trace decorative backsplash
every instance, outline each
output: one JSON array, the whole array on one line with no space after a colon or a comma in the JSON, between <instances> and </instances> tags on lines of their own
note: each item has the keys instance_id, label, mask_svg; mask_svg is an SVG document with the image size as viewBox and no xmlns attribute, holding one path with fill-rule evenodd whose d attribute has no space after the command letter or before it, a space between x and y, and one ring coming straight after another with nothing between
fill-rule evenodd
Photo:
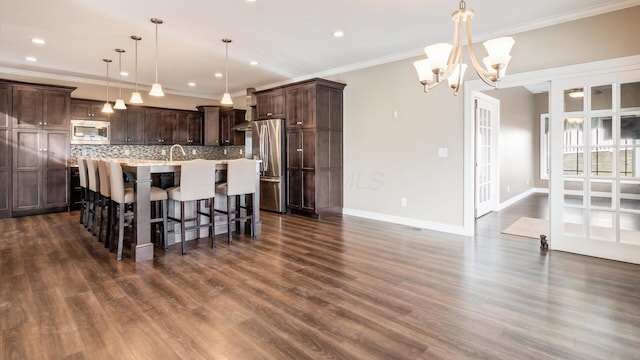
<instances>
[{"instance_id":1,"label":"decorative backsplash","mask_svg":"<svg viewBox=\"0 0 640 360\"><path fill-rule=\"evenodd\" d=\"M124 158L154 160L169 160L169 153L171 146L167 145L71 145L71 150L70 165L74 167L77 163L76 157L81 156L100 158ZM180 149L174 148L173 155L173 159L179 161L197 159L208 159L212 160L223 159L235 159L245 157L245 146L183 146L184 150L187 155L183 155ZM194 149L197 154L192 154ZM165 152L164 156L162 153L163 149Z\"/></svg>"}]
</instances>

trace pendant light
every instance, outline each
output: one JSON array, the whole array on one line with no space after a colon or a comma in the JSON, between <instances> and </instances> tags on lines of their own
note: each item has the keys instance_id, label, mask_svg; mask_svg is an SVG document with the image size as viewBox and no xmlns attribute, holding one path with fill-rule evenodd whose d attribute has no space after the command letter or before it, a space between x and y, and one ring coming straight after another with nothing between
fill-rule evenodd
<instances>
[{"instance_id":1,"label":"pendant light","mask_svg":"<svg viewBox=\"0 0 640 360\"><path fill-rule=\"evenodd\" d=\"M161 85L158 81L158 25L163 23L163 20L155 18L152 18L150 21L155 24L156 28L156 63L155 76L155 80L149 93L149 95L153 96L157 96L159 97L164 95Z\"/></svg>"},{"instance_id":2,"label":"pendant light","mask_svg":"<svg viewBox=\"0 0 640 360\"><path fill-rule=\"evenodd\" d=\"M109 101L109 64L113 61L109 59L102 59L104 60L102 61L106 63L106 67L107 83L106 81L107 87L107 98L102 110L103 113L113 113L113 110L111 105Z\"/></svg>"},{"instance_id":3,"label":"pendant light","mask_svg":"<svg viewBox=\"0 0 640 360\"><path fill-rule=\"evenodd\" d=\"M122 77L121 60L122 54L126 51L122 49L116 49L114 50L118 53L119 59L119 66L118 70L119 74L119 94L118 98L115 103L114 108L119 110L126 109L126 106L123 99L122 98Z\"/></svg>"},{"instance_id":4,"label":"pendant light","mask_svg":"<svg viewBox=\"0 0 640 360\"><path fill-rule=\"evenodd\" d=\"M134 40L135 44L135 73L134 77L135 81L135 89L131 96L130 101L131 104L142 104L143 102L141 95L138 91L137 73L138 61L137 57L138 55L138 41L142 39L141 37L136 35L133 35L129 37Z\"/></svg>"},{"instance_id":5,"label":"pendant light","mask_svg":"<svg viewBox=\"0 0 640 360\"><path fill-rule=\"evenodd\" d=\"M222 42L226 43L225 44L226 49L225 66L225 92L220 102L223 105L233 105L233 102L229 93L228 88L228 44L233 41L232 40L227 38L222 39Z\"/></svg>"}]
</instances>

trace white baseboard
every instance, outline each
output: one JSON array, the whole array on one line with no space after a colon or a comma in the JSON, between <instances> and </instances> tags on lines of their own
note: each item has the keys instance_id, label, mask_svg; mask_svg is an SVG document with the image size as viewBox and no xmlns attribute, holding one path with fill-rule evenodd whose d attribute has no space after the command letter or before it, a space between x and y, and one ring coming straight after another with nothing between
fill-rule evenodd
<instances>
[{"instance_id":1,"label":"white baseboard","mask_svg":"<svg viewBox=\"0 0 640 360\"><path fill-rule=\"evenodd\" d=\"M497 210L498 211L500 211L508 207L521 200L534 193L547 193L550 191L546 188L532 188L520 194L513 197L506 201L499 204Z\"/></svg>"},{"instance_id":2,"label":"white baseboard","mask_svg":"<svg viewBox=\"0 0 640 360\"><path fill-rule=\"evenodd\" d=\"M373 212L355 209L343 208L343 214L375 220L409 226L422 229L426 229L441 232L465 236L470 236L465 231L465 227L432 222L416 219L397 216Z\"/></svg>"}]
</instances>

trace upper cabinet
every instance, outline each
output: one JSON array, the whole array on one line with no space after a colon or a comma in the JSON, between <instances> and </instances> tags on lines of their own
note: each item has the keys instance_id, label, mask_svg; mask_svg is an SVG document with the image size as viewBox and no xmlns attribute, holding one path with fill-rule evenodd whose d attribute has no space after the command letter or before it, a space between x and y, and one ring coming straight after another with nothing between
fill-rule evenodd
<instances>
[{"instance_id":1,"label":"upper cabinet","mask_svg":"<svg viewBox=\"0 0 640 360\"><path fill-rule=\"evenodd\" d=\"M177 123L177 117L176 112L172 111L157 109L145 109L145 144L150 145L170 145L174 143L174 134Z\"/></svg>"},{"instance_id":2,"label":"upper cabinet","mask_svg":"<svg viewBox=\"0 0 640 360\"><path fill-rule=\"evenodd\" d=\"M281 118L285 117L286 104L285 97L285 91L281 89L275 89L273 90L269 90L258 92L256 92L256 111L258 120L262 119Z\"/></svg>"},{"instance_id":3,"label":"upper cabinet","mask_svg":"<svg viewBox=\"0 0 640 360\"><path fill-rule=\"evenodd\" d=\"M220 106L198 106L197 109L204 114L203 123L203 140L205 146L220 146Z\"/></svg>"},{"instance_id":4,"label":"upper cabinet","mask_svg":"<svg viewBox=\"0 0 640 360\"><path fill-rule=\"evenodd\" d=\"M103 102L87 100L81 100L73 99L71 103L71 118L75 120L92 120L109 121L109 113L103 113L102 110L104 103ZM120 110L115 110L114 114Z\"/></svg>"},{"instance_id":5,"label":"upper cabinet","mask_svg":"<svg viewBox=\"0 0 640 360\"><path fill-rule=\"evenodd\" d=\"M177 124L176 131L174 135L174 139L175 143L186 145L202 145L202 115L198 112L193 112L181 111L177 113Z\"/></svg>"},{"instance_id":6,"label":"upper cabinet","mask_svg":"<svg viewBox=\"0 0 640 360\"><path fill-rule=\"evenodd\" d=\"M314 128L316 125L316 84L310 84L306 85L296 86L286 89L285 93L286 101L286 122L287 128Z\"/></svg>"},{"instance_id":7,"label":"upper cabinet","mask_svg":"<svg viewBox=\"0 0 640 360\"><path fill-rule=\"evenodd\" d=\"M245 121L246 110L236 109L229 109L227 110L222 110L220 114L220 137L221 145L244 145L244 133L234 130L233 127L241 122Z\"/></svg>"},{"instance_id":8,"label":"upper cabinet","mask_svg":"<svg viewBox=\"0 0 640 360\"><path fill-rule=\"evenodd\" d=\"M14 129L21 128L35 128L56 130L69 130L70 108L70 94L73 89L69 88L44 87L24 85L14 85L12 91L12 103L13 125Z\"/></svg>"},{"instance_id":9,"label":"upper cabinet","mask_svg":"<svg viewBox=\"0 0 640 360\"><path fill-rule=\"evenodd\" d=\"M115 110L114 113L109 116L111 136L110 144L117 145L123 145L144 144L144 126L145 112L144 108L128 106L127 110Z\"/></svg>"}]
</instances>

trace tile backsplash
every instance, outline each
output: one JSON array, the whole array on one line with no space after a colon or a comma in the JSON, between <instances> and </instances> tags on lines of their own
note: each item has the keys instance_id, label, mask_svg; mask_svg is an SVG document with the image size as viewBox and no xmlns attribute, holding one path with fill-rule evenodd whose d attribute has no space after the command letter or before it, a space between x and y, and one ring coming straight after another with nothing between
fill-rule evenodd
<instances>
[{"instance_id":1,"label":"tile backsplash","mask_svg":"<svg viewBox=\"0 0 640 360\"><path fill-rule=\"evenodd\" d=\"M76 157L81 156L100 158L126 158L137 159L160 160L169 160L169 153L171 146L167 145L71 145L71 153L70 162L73 167L77 164ZM245 146L183 146L186 156L178 149L174 149L173 159L178 161L196 159L232 159L241 158L245 156L244 152ZM194 149L197 154L192 154ZM163 149L165 152L164 156L162 153Z\"/></svg>"}]
</instances>

